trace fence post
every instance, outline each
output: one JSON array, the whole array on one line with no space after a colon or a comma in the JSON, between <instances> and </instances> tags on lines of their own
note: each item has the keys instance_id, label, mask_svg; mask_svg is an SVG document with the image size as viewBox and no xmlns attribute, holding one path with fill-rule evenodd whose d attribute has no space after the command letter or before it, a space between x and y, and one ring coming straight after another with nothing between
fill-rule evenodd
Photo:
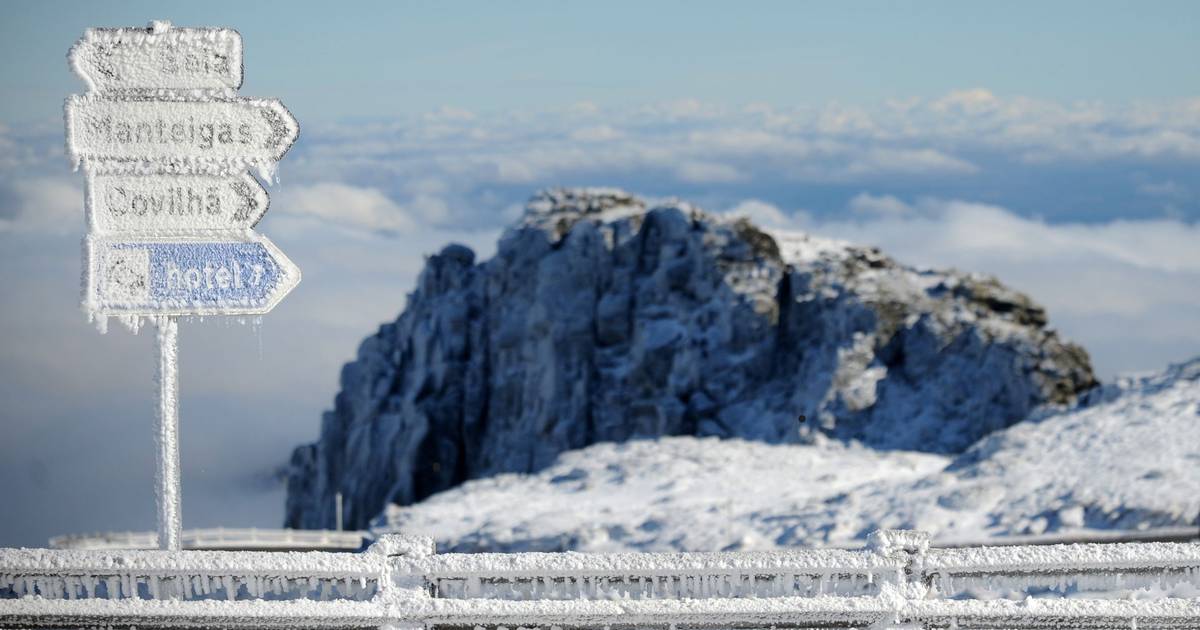
<instances>
[{"instance_id":1,"label":"fence post","mask_svg":"<svg viewBox=\"0 0 1200 630\"><path fill-rule=\"evenodd\" d=\"M413 603L422 600L428 600L434 596L435 585L429 582L424 574L413 570L409 561L432 557L436 552L436 545L433 539L427 536L396 534L384 534L368 547L366 553L381 555L383 564L382 573L380 577L377 598L393 604Z\"/></svg>"},{"instance_id":2,"label":"fence post","mask_svg":"<svg viewBox=\"0 0 1200 630\"><path fill-rule=\"evenodd\" d=\"M928 532L913 530L878 530L867 534L867 549L883 556L904 561L895 585L881 584L880 591L880 598L892 606L894 615L889 623L881 624L882 630L919 630L925 626L919 624L915 624L906 619L906 608L910 602L924 599L929 591L929 586L923 570L925 553L929 550L930 536Z\"/></svg>"}]
</instances>

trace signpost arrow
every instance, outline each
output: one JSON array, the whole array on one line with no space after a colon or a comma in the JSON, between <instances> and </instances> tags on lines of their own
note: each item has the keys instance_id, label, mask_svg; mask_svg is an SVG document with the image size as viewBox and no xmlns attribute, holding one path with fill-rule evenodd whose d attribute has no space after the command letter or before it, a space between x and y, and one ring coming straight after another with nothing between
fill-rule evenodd
<instances>
[{"instance_id":1,"label":"signpost arrow","mask_svg":"<svg viewBox=\"0 0 1200 630\"><path fill-rule=\"evenodd\" d=\"M202 100L145 99L133 100L90 95L71 95L66 104L67 143L73 161L106 171L135 172L166 170L177 172L237 172L252 166L269 171L297 139L299 128L291 113L276 99L223 98Z\"/></svg>"},{"instance_id":2,"label":"signpost arrow","mask_svg":"<svg viewBox=\"0 0 1200 630\"><path fill-rule=\"evenodd\" d=\"M186 233L192 232L251 228L256 225L268 209L269 197L257 180L247 173L236 175L110 175L89 173L87 191L91 225L96 231L138 234Z\"/></svg>"},{"instance_id":3,"label":"signpost arrow","mask_svg":"<svg viewBox=\"0 0 1200 630\"><path fill-rule=\"evenodd\" d=\"M235 90L241 86L243 78L242 41L240 34L233 29L193 28L172 28L165 22L157 22L146 28L89 29L68 54L71 67L88 85L89 90L188 89L218 89Z\"/></svg>"},{"instance_id":4,"label":"signpost arrow","mask_svg":"<svg viewBox=\"0 0 1200 630\"><path fill-rule=\"evenodd\" d=\"M299 283L301 271L265 237L247 231L240 235L231 232L226 238L115 240L102 237L89 238L86 245L89 269L86 297L89 308L102 315L162 316L167 315L256 315L268 312Z\"/></svg>"}]
</instances>

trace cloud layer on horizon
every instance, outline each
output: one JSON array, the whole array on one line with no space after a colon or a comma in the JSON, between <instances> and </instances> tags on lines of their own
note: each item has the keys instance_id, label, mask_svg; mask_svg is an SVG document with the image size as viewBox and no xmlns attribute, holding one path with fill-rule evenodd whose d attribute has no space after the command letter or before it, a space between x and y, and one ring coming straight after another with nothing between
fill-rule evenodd
<instances>
[{"instance_id":1,"label":"cloud layer on horizon","mask_svg":"<svg viewBox=\"0 0 1200 630\"><path fill-rule=\"evenodd\" d=\"M1200 164L1200 98L1116 106L1087 102L1066 104L1020 97L1002 97L984 89L968 89L933 99L893 100L870 107L832 103L820 108L783 108L757 103L733 109L687 99L616 110L585 103L550 111L515 111L479 114L453 107L391 120L307 125L298 146L281 163L282 188L274 212L304 214L351 228L388 233L466 224L499 227L511 218L511 209L539 186L613 184L652 195L682 195L709 207L724 207L754 197L820 214L843 212L849 198L865 190L900 196L958 198L1007 207L1021 215L1082 222L1153 218L1200 219L1196 169ZM39 213L14 211L12 197L33 195L28 180L79 182L65 173L60 128L47 126L16 129L0 125L0 203L0 229L39 229Z\"/></svg>"}]
</instances>

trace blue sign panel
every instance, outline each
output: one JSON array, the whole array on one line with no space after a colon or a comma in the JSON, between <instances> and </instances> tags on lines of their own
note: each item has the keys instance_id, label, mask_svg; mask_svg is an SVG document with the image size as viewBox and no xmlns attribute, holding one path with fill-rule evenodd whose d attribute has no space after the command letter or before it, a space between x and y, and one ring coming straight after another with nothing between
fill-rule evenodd
<instances>
[{"instance_id":1,"label":"blue sign panel","mask_svg":"<svg viewBox=\"0 0 1200 630\"><path fill-rule=\"evenodd\" d=\"M298 282L298 270L264 238L254 240L242 242L110 242L101 244L93 254L93 303L102 311L113 313L173 313L222 314L266 312Z\"/></svg>"}]
</instances>

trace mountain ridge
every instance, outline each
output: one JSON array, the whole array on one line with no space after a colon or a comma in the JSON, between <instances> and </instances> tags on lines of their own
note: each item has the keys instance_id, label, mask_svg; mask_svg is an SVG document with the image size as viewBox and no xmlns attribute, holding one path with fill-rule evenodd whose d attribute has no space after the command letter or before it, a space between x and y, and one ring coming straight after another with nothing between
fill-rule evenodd
<instances>
[{"instance_id":1,"label":"mountain ridge","mask_svg":"<svg viewBox=\"0 0 1200 630\"><path fill-rule=\"evenodd\" d=\"M521 219L501 237L496 256L478 263L471 249L453 243L429 258L402 315L362 342L356 360L344 366L334 409L323 416L320 440L294 452L288 486L287 525L324 528L333 524L333 495L344 495L347 526L362 527L389 503L408 504L471 479L507 472L533 472L552 464L560 453L599 442L693 434L791 444L830 436L879 448L953 453L964 450L982 436L1020 421L1043 404L1069 405L1097 383L1085 352L1047 327L1046 312L1025 296L984 275L907 268L878 251L798 233L766 232L747 220L710 214L684 202L670 201L651 208L635 196L615 189L554 189L534 195Z\"/></svg>"}]
</instances>

